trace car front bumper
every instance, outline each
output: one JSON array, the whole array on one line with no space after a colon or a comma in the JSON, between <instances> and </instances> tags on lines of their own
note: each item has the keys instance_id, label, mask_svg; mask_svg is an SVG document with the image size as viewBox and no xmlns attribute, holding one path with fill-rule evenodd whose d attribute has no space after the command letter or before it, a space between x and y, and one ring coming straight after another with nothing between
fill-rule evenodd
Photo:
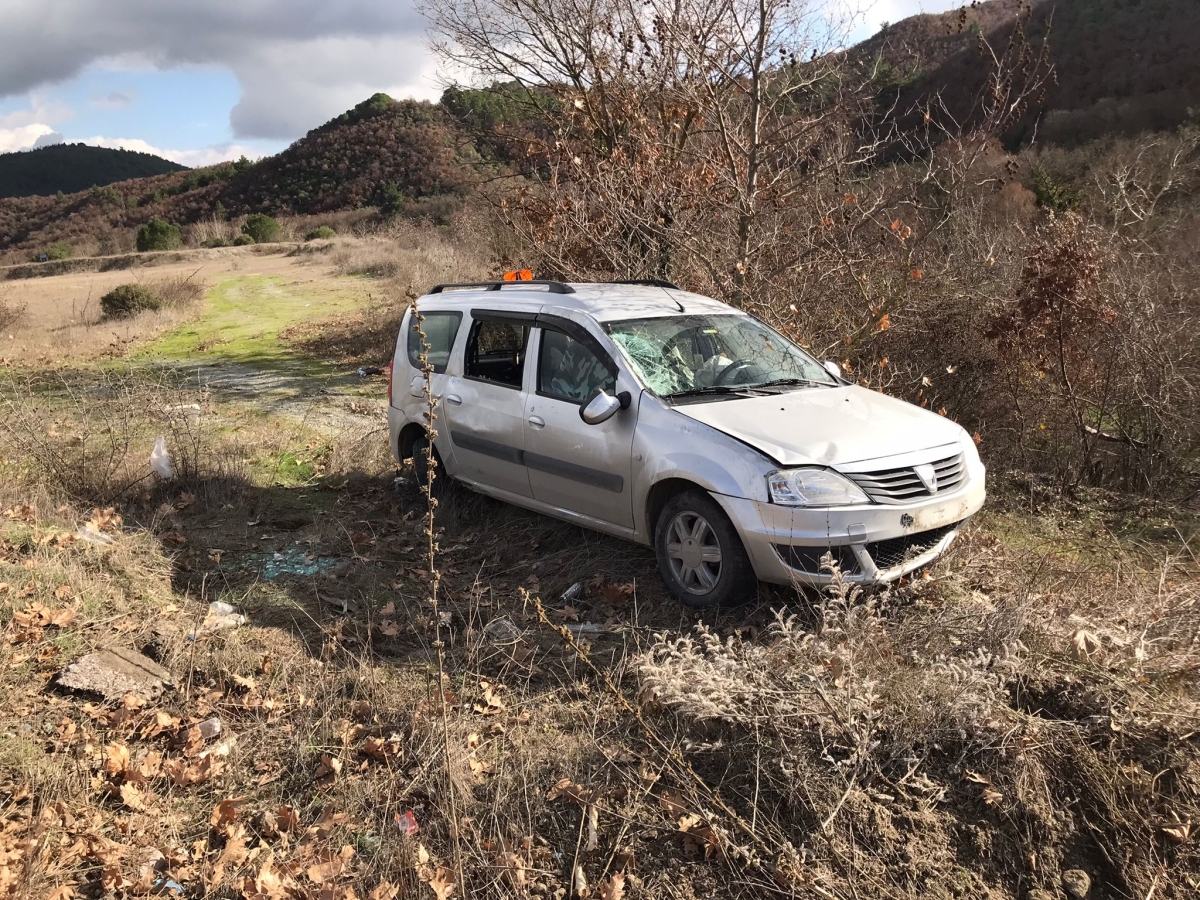
<instances>
[{"instance_id":1,"label":"car front bumper","mask_svg":"<svg viewBox=\"0 0 1200 900\"><path fill-rule=\"evenodd\" d=\"M783 584L802 583L820 585L830 582L832 576L821 568L820 559L827 551L839 565L846 581L865 584L889 583L934 561L949 547L967 520L982 507L986 492L982 472L955 491L903 505L870 504L828 508L790 507L722 495L714 495L737 529L760 581Z\"/></svg>"}]
</instances>

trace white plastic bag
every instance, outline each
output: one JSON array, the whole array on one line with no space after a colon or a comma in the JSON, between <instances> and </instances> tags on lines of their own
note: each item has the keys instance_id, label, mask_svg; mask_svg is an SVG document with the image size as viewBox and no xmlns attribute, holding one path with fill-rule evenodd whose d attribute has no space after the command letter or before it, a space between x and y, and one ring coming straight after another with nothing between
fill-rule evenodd
<instances>
[{"instance_id":1,"label":"white plastic bag","mask_svg":"<svg viewBox=\"0 0 1200 900\"><path fill-rule=\"evenodd\" d=\"M161 479L165 481L174 479L174 471L164 437L160 436L156 441L150 456L150 466L153 472Z\"/></svg>"}]
</instances>

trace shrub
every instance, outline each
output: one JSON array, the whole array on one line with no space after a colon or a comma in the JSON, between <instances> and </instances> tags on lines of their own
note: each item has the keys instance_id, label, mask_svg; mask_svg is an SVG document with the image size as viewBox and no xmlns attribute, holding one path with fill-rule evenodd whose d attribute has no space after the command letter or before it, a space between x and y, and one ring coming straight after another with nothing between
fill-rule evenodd
<instances>
[{"instance_id":1,"label":"shrub","mask_svg":"<svg viewBox=\"0 0 1200 900\"><path fill-rule=\"evenodd\" d=\"M115 319L131 317L142 311L160 309L163 304L161 298L143 286L131 283L119 286L101 297L100 304L104 319Z\"/></svg>"},{"instance_id":2,"label":"shrub","mask_svg":"<svg viewBox=\"0 0 1200 900\"><path fill-rule=\"evenodd\" d=\"M50 245L45 254L47 259L52 260L61 260L69 258L73 255L73 248L65 242L59 241Z\"/></svg>"},{"instance_id":3,"label":"shrub","mask_svg":"<svg viewBox=\"0 0 1200 900\"><path fill-rule=\"evenodd\" d=\"M242 246L254 244L256 243L255 239L249 234L244 233L237 236L233 241L233 246Z\"/></svg>"},{"instance_id":4,"label":"shrub","mask_svg":"<svg viewBox=\"0 0 1200 900\"><path fill-rule=\"evenodd\" d=\"M10 329L22 324L26 317L27 306L15 304L0 295L0 332L6 332Z\"/></svg>"},{"instance_id":5,"label":"shrub","mask_svg":"<svg viewBox=\"0 0 1200 900\"><path fill-rule=\"evenodd\" d=\"M248 217L242 228L243 234L250 236L254 243L269 243L277 241L280 235L281 229L278 222L273 218L267 215L259 213Z\"/></svg>"},{"instance_id":6,"label":"shrub","mask_svg":"<svg viewBox=\"0 0 1200 900\"><path fill-rule=\"evenodd\" d=\"M178 226L156 219L144 225L138 230L136 246L139 252L157 251L177 249L182 246L182 235Z\"/></svg>"},{"instance_id":7,"label":"shrub","mask_svg":"<svg viewBox=\"0 0 1200 900\"><path fill-rule=\"evenodd\" d=\"M201 242L200 246L206 248L215 248L224 247L228 245L224 239L218 236L213 236L205 239Z\"/></svg>"},{"instance_id":8,"label":"shrub","mask_svg":"<svg viewBox=\"0 0 1200 900\"><path fill-rule=\"evenodd\" d=\"M334 229L328 226L322 225L307 232L304 236L305 241L310 241L318 239L327 239L335 237L337 233Z\"/></svg>"}]
</instances>

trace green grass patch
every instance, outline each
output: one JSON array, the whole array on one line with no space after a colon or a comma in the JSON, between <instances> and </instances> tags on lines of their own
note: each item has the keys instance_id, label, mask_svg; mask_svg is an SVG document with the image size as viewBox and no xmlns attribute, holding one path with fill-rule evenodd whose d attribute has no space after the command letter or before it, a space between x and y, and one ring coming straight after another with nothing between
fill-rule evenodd
<instances>
[{"instance_id":1,"label":"green grass patch","mask_svg":"<svg viewBox=\"0 0 1200 900\"><path fill-rule=\"evenodd\" d=\"M277 276L234 276L222 280L209 291L205 310L200 319L180 326L139 347L131 356L136 359L211 361L223 360L262 369L285 369L293 374L330 375L335 367L322 361L298 355L279 340L279 333L292 325L354 308L361 297L357 291L344 287L296 286Z\"/></svg>"}]
</instances>

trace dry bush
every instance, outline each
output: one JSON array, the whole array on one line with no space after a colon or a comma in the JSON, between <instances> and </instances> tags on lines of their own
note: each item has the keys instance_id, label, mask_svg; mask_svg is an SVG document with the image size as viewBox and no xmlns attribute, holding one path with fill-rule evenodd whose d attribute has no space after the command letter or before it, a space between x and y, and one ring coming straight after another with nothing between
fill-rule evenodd
<instances>
[{"instance_id":1,"label":"dry bush","mask_svg":"<svg viewBox=\"0 0 1200 900\"><path fill-rule=\"evenodd\" d=\"M391 357L400 323L411 297L421 294L438 282L472 281L486 276L490 268L486 254L491 243L487 222L463 217L455 229L446 230L405 222L393 223L386 234L369 238L334 238L331 251L315 254L312 258L333 263L339 274L372 275L386 279L378 291L372 291L367 304L359 311L324 322L296 326L284 332L282 338L311 356L348 363L384 363Z\"/></svg>"},{"instance_id":2,"label":"dry bush","mask_svg":"<svg viewBox=\"0 0 1200 900\"><path fill-rule=\"evenodd\" d=\"M781 609L761 640L720 636L702 624L690 636L659 635L641 659L642 697L675 713L674 725L695 771L739 804L741 814L778 845L806 843L809 866L833 880L869 884L877 897L909 896L910 885L942 882L956 870L979 893L1022 884L1056 890L1061 871L1083 866L1110 889L1129 896L1189 897L1200 858L1170 825L1200 819L1200 756L1179 735L1198 707L1195 698L1161 676L1195 682L1195 626L1184 613L1198 598L1193 584L1155 596L1153 571L1141 573L1136 593L1063 622L1047 610L1009 595L1001 583L945 595L953 581L863 597L835 580L827 598L815 608L815 626ZM1130 631L1106 626L1116 615L1137 616ZM972 843L966 824L980 821L987 839ZM1171 778L1154 788L1152 773L1166 771ZM958 866L962 851L973 859L968 872Z\"/></svg>"},{"instance_id":3,"label":"dry bush","mask_svg":"<svg viewBox=\"0 0 1200 900\"><path fill-rule=\"evenodd\" d=\"M184 485L212 475L237 477L225 457L209 453L213 440L208 395L175 385L168 377L156 378L145 373L108 371L92 375L10 376L0 391L0 403L5 413L0 422L0 431L5 437L1 466L20 482L50 491L56 495L86 504L110 505L153 488L157 483L148 463L157 436L165 437L178 482Z\"/></svg>"},{"instance_id":4,"label":"dry bush","mask_svg":"<svg viewBox=\"0 0 1200 900\"><path fill-rule=\"evenodd\" d=\"M0 294L0 333L5 333L21 326L27 317L27 306L19 305Z\"/></svg>"},{"instance_id":5,"label":"dry bush","mask_svg":"<svg viewBox=\"0 0 1200 900\"><path fill-rule=\"evenodd\" d=\"M165 307L185 307L193 305L203 299L210 285L205 280L195 277L199 274L198 270L189 275L182 274L144 281L142 286L157 296Z\"/></svg>"}]
</instances>

